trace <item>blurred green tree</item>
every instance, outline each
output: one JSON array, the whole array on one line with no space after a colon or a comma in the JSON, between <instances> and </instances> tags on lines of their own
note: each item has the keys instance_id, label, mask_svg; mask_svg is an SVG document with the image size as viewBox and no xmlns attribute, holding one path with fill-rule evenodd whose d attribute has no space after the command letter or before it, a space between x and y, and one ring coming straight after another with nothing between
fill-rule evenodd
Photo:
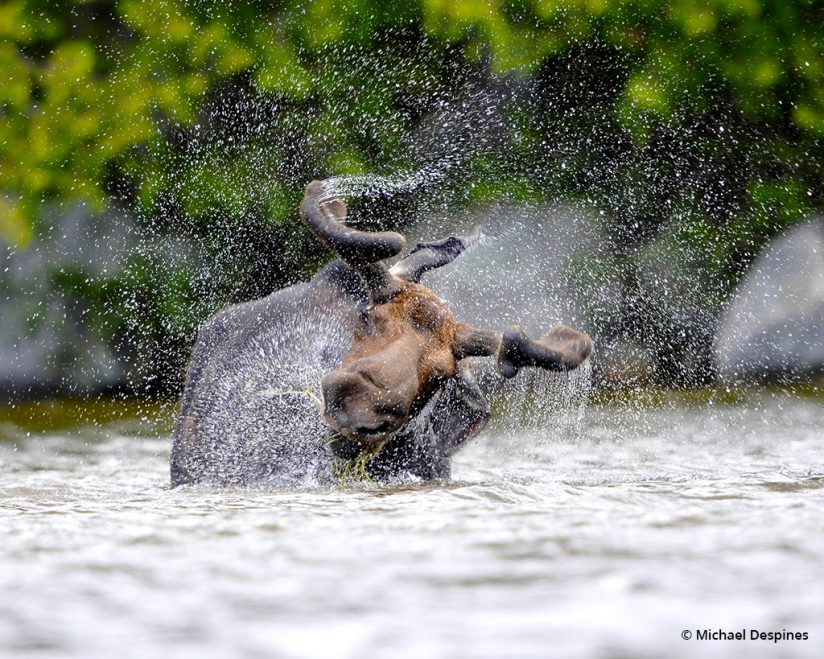
<instances>
[{"instance_id":1,"label":"blurred green tree","mask_svg":"<svg viewBox=\"0 0 824 659\"><path fill-rule=\"evenodd\" d=\"M6 0L0 13L0 240L22 249L45 231L43 205L82 203L98 210L116 203L133 210L152 231L192 235L216 260L223 253L229 284L191 283L192 263L143 266L103 286L108 307L118 306L117 323L148 331L153 345L185 344L198 320L213 307L202 299L236 299L260 294L311 271L323 257L292 220L305 181L324 175L408 171L439 158L449 160L454 202L469 203L491 198L580 197L604 209L617 260L632 268L634 250L661 236L687 247L695 269L720 301L746 264L769 235L822 206L824 147L824 6L813 0L670 0L294 0L217 2L213 0ZM482 136L480 115L496 114L495 129ZM147 286L165 284L174 295L146 296ZM67 278L57 278L72 296L88 296ZM415 137L428 134L428 149L415 151ZM198 299L197 312L180 308L186 299ZM459 112L474 102L476 115ZM389 219L403 223L403 211Z\"/></svg>"},{"instance_id":2,"label":"blurred green tree","mask_svg":"<svg viewBox=\"0 0 824 659\"><path fill-rule=\"evenodd\" d=\"M271 2L221 2L170 0L65 1L11 0L0 7L0 179L2 232L8 240L23 245L32 234L39 204L48 199L81 200L99 207L107 202L107 183L120 176L138 189L142 203L152 205L168 183L162 156L174 129L195 127L207 94L239 76L247 76L255 90L312 115L309 125L295 127L321 134L314 138L331 143L322 161L327 168L361 172L380 161L392 161L404 128L397 104L428 72L402 61L376 81L365 66L328 66L351 46L376 53L383 44L427 40L429 50L442 51L457 47L467 58L488 61L494 73L536 74L550 60L585 42L607 45L626 70L608 108L638 143L650 143L657 133L693 113L706 112L724 99L747 120L778 126L774 140L800 156L824 137L824 8L811 0L760 2L756 0L663 1L555 0L382 2L377 0L299 0ZM349 122L336 122L323 108L338 108L342 98L349 101ZM282 211L276 184L267 202ZM597 79L567 93L585 96ZM241 189L227 206L247 203ZM220 171L204 173L218 189ZM218 151L232 150L231 144L214 145Z\"/></svg>"}]
</instances>

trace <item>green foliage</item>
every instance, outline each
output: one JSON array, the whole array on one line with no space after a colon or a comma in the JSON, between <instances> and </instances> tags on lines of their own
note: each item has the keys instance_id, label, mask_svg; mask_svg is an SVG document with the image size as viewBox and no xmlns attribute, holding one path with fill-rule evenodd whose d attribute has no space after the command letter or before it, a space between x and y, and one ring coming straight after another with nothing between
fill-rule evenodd
<instances>
[{"instance_id":1,"label":"green foliage","mask_svg":"<svg viewBox=\"0 0 824 659\"><path fill-rule=\"evenodd\" d=\"M149 401L145 399L102 397L96 400L72 399L56 399L0 404L0 441L12 441L27 433L51 433L69 430L77 432L81 426L90 439L98 437L102 426L114 423L122 428L122 432L140 436L154 437L172 434L177 405L171 405L167 402Z\"/></svg>"},{"instance_id":2,"label":"green foliage","mask_svg":"<svg viewBox=\"0 0 824 659\"><path fill-rule=\"evenodd\" d=\"M117 203L134 210L152 234L191 237L210 259L225 253L221 301L262 293L313 269L322 257L294 220L303 185L312 178L336 174L389 173L412 170L462 149L449 172L455 201L468 204L503 198L522 202L561 195L582 198L606 212L605 224L618 262L662 234L682 246L720 301L761 244L775 231L822 207L821 163L824 159L824 20L815 0L621 0L236 0L8 0L0 5L0 242L24 248L43 232L44 205L81 202L96 210ZM152 264L133 257L126 278L89 283L82 273L66 273L51 284L86 303L90 319L106 317L98 332L109 340L138 326L149 342L185 344L217 299L192 288L197 263ZM507 99L491 112L501 123L494 138L480 137L479 120L448 109L483 98L478 89ZM429 135L429 153L412 148L420 135ZM403 223L404 209L387 222Z\"/></svg>"},{"instance_id":3,"label":"green foliage","mask_svg":"<svg viewBox=\"0 0 824 659\"><path fill-rule=\"evenodd\" d=\"M0 228L10 243L27 243L41 202L47 199L82 200L99 207L106 203L106 179L114 171L128 174L149 206L163 190L163 153L169 126L194 126L206 96L220 85L248 72L258 92L277 95L286 103L308 104L314 110L313 123L332 145L322 162L330 169L362 172L400 147L396 93L415 84L410 67L399 66L376 82L370 71L341 56L349 46L376 49L391 32L405 39L426 35L443 49L457 45L468 58L490 59L493 71L535 72L548 59L584 40L610 44L629 64L629 74L615 105L620 120L638 140L646 140L678 111L703 111L724 94L750 119L782 119L806 140L824 137L824 25L815 1L712 0L704 3L652 0L510 0L505 2L426 0L393 4L376 0L331 0L228 3L174 0L67 1L15 0L0 6L0 181ZM351 99L349 120L337 124L324 110L343 98Z\"/></svg>"}]
</instances>

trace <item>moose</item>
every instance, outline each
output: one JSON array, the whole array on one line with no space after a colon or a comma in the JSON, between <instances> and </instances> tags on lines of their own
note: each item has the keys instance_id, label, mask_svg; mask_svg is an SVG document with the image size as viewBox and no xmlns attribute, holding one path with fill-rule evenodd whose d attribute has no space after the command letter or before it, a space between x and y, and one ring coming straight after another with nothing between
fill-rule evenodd
<instances>
[{"instance_id":1,"label":"moose","mask_svg":"<svg viewBox=\"0 0 824 659\"><path fill-rule=\"evenodd\" d=\"M325 180L308 183L300 209L301 220L337 258L308 281L287 287L259 300L229 306L201 326L189 367L171 454L171 486L201 483L218 486L271 487L329 484L344 476L367 477L374 480L447 478L453 454L481 431L491 415L489 407L471 369L471 357L493 356L501 376L512 379L523 366L564 372L580 366L594 349L589 336L561 324L536 341L515 324L500 332L456 322L443 300L420 282L425 272L452 263L473 241L456 235L434 242L417 244L406 257L389 266L386 262L404 251L406 240L399 232L364 232L346 225L347 207Z\"/></svg>"}]
</instances>

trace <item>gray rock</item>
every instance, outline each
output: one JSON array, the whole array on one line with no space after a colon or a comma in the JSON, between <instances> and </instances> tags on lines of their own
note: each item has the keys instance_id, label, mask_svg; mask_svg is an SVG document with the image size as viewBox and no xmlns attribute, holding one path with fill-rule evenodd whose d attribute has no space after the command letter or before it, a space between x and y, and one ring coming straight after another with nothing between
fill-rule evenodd
<instances>
[{"instance_id":1,"label":"gray rock","mask_svg":"<svg viewBox=\"0 0 824 659\"><path fill-rule=\"evenodd\" d=\"M824 369L824 218L801 224L774 238L757 258L730 301L719 326L715 344L715 355L719 373L723 379L734 381L803 376Z\"/></svg>"},{"instance_id":2,"label":"gray rock","mask_svg":"<svg viewBox=\"0 0 824 659\"><path fill-rule=\"evenodd\" d=\"M92 283L102 282L123 272L126 260L138 243L132 218L125 212L113 207L97 214L81 204L64 208L54 207L45 210L39 221L40 230L29 245L19 249L0 243L0 399L43 393L87 394L125 384L128 370L110 340L100 334L95 324L107 322L105 318L96 318L83 307L83 301L65 293L65 287L57 282L66 275Z\"/></svg>"}]
</instances>

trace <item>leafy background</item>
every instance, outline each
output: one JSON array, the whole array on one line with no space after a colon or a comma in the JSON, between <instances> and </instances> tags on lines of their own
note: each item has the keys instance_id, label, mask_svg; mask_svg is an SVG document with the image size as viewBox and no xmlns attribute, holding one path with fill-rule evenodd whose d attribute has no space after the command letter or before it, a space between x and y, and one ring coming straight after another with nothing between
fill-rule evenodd
<instances>
[{"instance_id":1,"label":"leafy background","mask_svg":"<svg viewBox=\"0 0 824 659\"><path fill-rule=\"evenodd\" d=\"M712 377L710 366L685 371L672 365L696 346L673 321L660 322L638 273L644 259L658 252L681 267L712 317L769 236L821 210L824 199L824 5L811 1L511 0L346 0L229 2L141 0L99 2L14 0L0 4L0 238L7 261L43 254L42 265L23 276L0 272L0 290L7 304L24 305L27 331L36 333L52 300L76 320L84 335L53 358L55 389L71 391L74 384L58 375L80 369L92 341L104 341L129 368L109 386L174 393L199 322L228 301L247 299L309 275L326 257L294 218L305 182L330 175L442 171L449 175L420 194L374 202L371 212L397 227L426 208L466 208L501 200L534 204L559 199L578 200L600 211L612 269L618 273L624 295L620 312L593 321L607 335L648 333L664 337L659 376L670 384L703 382ZM80 223L82 233L99 237L85 259L72 259L64 217L79 212L93 218ZM605 264L586 264L591 277Z\"/></svg>"}]
</instances>

